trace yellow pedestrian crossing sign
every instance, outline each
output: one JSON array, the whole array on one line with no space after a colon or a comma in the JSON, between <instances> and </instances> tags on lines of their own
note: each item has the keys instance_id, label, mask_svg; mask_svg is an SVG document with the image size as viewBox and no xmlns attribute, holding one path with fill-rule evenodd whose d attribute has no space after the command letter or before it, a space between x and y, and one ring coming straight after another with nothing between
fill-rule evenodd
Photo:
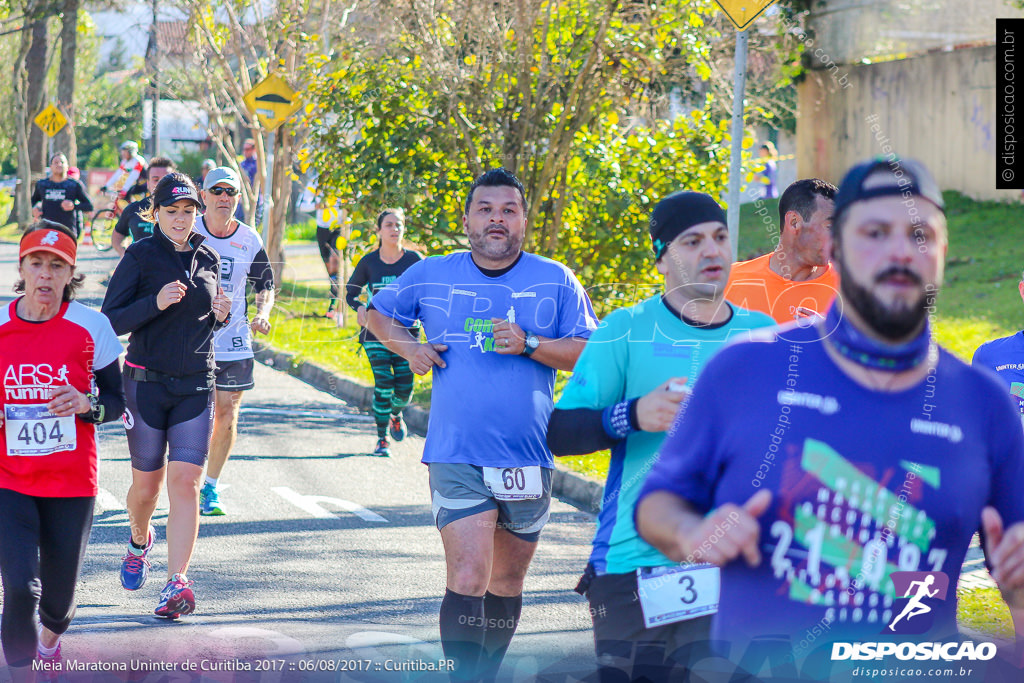
<instances>
[{"instance_id":1,"label":"yellow pedestrian crossing sign","mask_svg":"<svg viewBox=\"0 0 1024 683\"><path fill-rule=\"evenodd\" d=\"M716 2L738 29L742 31L767 9L777 0L716 0Z\"/></svg>"},{"instance_id":2,"label":"yellow pedestrian crossing sign","mask_svg":"<svg viewBox=\"0 0 1024 683\"><path fill-rule=\"evenodd\" d=\"M284 79L275 74L270 74L244 96L243 101L267 131L273 131L302 106L299 96L287 83Z\"/></svg>"},{"instance_id":3,"label":"yellow pedestrian crossing sign","mask_svg":"<svg viewBox=\"0 0 1024 683\"><path fill-rule=\"evenodd\" d=\"M51 104L44 109L34 118L34 122L48 137L52 137L58 133L67 123L67 119L63 113L55 106Z\"/></svg>"}]
</instances>

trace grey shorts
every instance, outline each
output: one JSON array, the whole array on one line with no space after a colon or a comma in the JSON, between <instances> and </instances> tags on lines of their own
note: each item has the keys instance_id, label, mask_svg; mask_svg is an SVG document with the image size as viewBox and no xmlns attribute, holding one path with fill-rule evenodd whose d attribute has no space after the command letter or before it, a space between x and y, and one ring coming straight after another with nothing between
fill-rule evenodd
<instances>
[{"instance_id":1,"label":"grey shorts","mask_svg":"<svg viewBox=\"0 0 1024 683\"><path fill-rule=\"evenodd\" d=\"M539 540L540 534L550 515L552 469L541 468L542 484L542 494L540 498L524 500L496 500L484 481L482 467L466 464L428 463L433 516L438 530L442 529L448 524L457 520L494 509L498 510L497 526L526 541L535 542Z\"/></svg>"},{"instance_id":2,"label":"grey shorts","mask_svg":"<svg viewBox=\"0 0 1024 683\"><path fill-rule=\"evenodd\" d=\"M252 389L254 385L254 358L240 360L224 361L216 363L216 378L215 385L217 389L225 391L242 391Z\"/></svg>"}]
</instances>

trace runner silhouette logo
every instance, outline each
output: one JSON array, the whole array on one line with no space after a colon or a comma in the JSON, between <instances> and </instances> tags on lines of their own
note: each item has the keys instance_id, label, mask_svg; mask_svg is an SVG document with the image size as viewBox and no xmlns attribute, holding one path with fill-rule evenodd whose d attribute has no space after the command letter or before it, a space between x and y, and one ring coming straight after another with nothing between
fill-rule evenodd
<instances>
[{"instance_id":1,"label":"runner silhouette logo","mask_svg":"<svg viewBox=\"0 0 1024 683\"><path fill-rule=\"evenodd\" d=\"M946 599L949 586L949 577L944 572L921 572L904 571L891 573L896 598L893 605L893 617L882 632L884 634L923 634L931 628L934 617L934 608L942 601Z\"/></svg>"}]
</instances>

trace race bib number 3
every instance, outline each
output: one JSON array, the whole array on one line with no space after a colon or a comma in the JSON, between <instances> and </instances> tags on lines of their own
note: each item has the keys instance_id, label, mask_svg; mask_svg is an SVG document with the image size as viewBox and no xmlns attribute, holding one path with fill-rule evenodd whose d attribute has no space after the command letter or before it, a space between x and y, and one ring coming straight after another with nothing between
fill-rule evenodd
<instances>
[{"instance_id":1,"label":"race bib number 3","mask_svg":"<svg viewBox=\"0 0 1024 683\"><path fill-rule=\"evenodd\" d=\"M483 467L483 479L496 500L523 500L540 498L543 492L541 466L528 466L507 468L493 467Z\"/></svg>"},{"instance_id":2,"label":"race bib number 3","mask_svg":"<svg viewBox=\"0 0 1024 683\"><path fill-rule=\"evenodd\" d=\"M74 416L58 417L50 413L45 404L31 404L27 405L4 405L7 455L12 456L42 456L64 451L70 451L76 449L76 428Z\"/></svg>"},{"instance_id":3,"label":"race bib number 3","mask_svg":"<svg viewBox=\"0 0 1024 683\"><path fill-rule=\"evenodd\" d=\"M638 592L646 629L717 613L720 591L720 573L718 567L707 564L678 567L646 568L637 570Z\"/></svg>"}]
</instances>

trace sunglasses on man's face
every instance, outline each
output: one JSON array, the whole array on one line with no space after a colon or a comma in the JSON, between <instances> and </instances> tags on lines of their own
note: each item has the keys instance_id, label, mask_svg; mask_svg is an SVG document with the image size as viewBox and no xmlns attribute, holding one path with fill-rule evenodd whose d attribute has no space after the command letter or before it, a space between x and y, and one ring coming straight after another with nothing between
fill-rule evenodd
<instances>
[{"instance_id":1,"label":"sunglasses on man's face","mask_svg":"<svg viewBox=\"0 0 1024 683\"><path fill-rule=\"evenodd\" d=\"M227 194L230 198L238 194L238 192L235 188L214 186L207 191L216 196L219 196L223 194Z\"/></svg>"}]
</instances>

